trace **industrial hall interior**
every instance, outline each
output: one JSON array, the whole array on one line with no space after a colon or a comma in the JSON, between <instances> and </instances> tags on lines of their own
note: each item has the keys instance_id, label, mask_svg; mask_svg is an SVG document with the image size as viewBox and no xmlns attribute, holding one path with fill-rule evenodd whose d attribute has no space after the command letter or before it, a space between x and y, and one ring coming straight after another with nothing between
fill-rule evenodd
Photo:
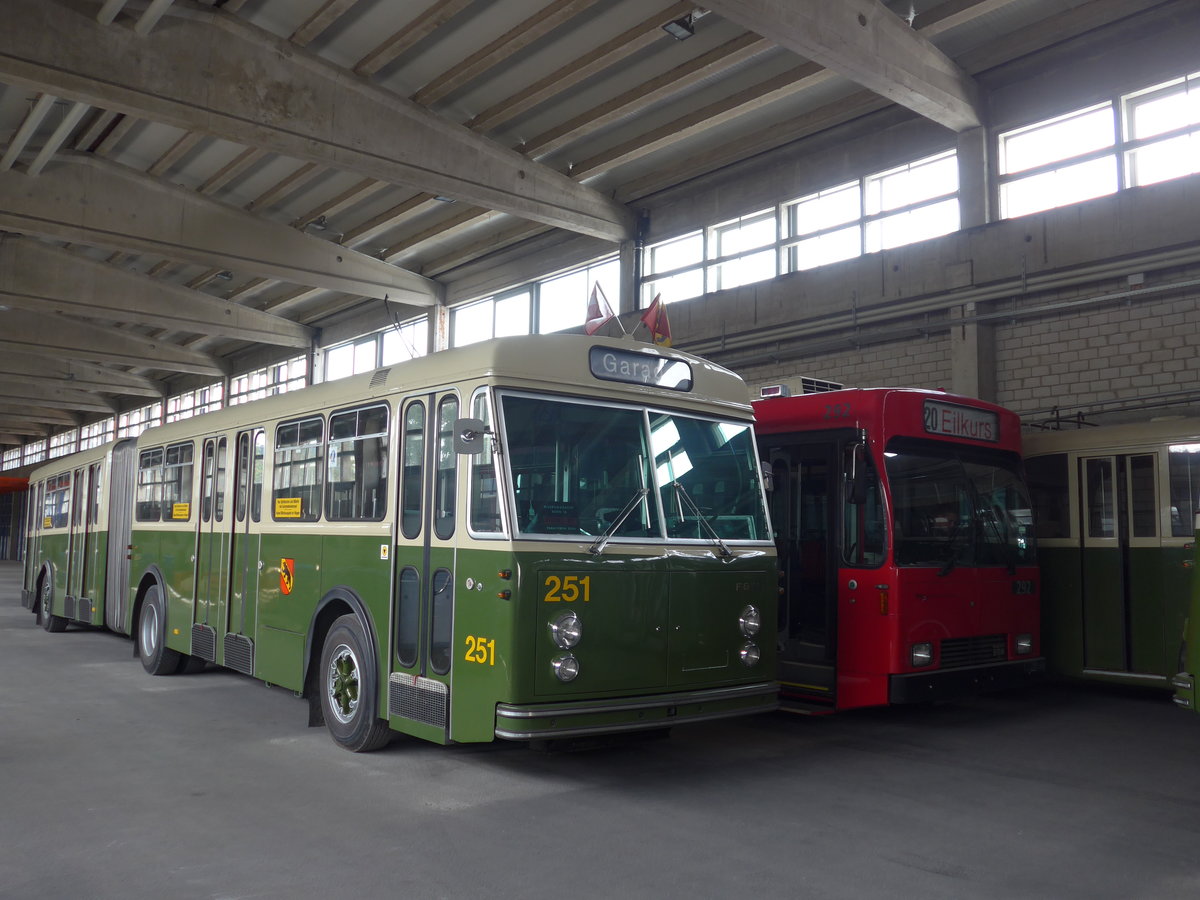
<instances>
[{"instance_id":1,"label":"industrial hall interior","mask_svg":"<svg viewBox=\"0 0 1200 900\"><path fill-rule=\"evenodd\" d=\"M1200 895L1200 574L1200 4L1195 0L0 0L0 809L0 895L26 897L755 897L827 900L1191 900Z\"/></svg>"},{"instance_id":2,"label":"industrial hall interior","mask_svg":"<svg viewBox=\"0 0 1200 900\"><path fill-rule=\"evenodd\" d=\"M656 296L668 313L673 345L737 371L752 389L775 383L938 388L1000 403L1033 427L1066 418L1113 422L1187 411L1197 404L1196 312L1200 9L1185 0L907 0L836 3L717 0L706 4L586 0L441 0L395 4L370 0L106 0L6 0L0 40L0 375L0 437L5 471L139 432L142 427L498 336L582 330L596 285L620 317L600 333L632 331Z\"/></svg>"}]
</instances>

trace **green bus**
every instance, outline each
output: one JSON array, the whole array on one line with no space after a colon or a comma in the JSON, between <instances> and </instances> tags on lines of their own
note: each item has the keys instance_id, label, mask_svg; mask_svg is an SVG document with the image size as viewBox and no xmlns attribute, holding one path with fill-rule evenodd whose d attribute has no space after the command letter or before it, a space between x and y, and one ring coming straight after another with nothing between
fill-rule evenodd
<instances>
[{"instance_id":1,"label":"green bus","mask_svg":"<svg viewBox=\"0 0 1200 900\"><path fill-rule=\"evenodd\" d=\"M145 670L159 676L215 663L293 691L309 700L310 724L325 724L338 745L357 751L379 748L396 731L441 743L562 738L651 729L775 708L777 574L745 384L733 373L688 354L625 340L562 335L502 338L149 429L138 437L46 464L31 476L32 514L23 597L49 631L76 620L133 636Z\"/></svg>"},{"instance_id":2,"label":"green bus","mask_svg":"<svg viewBox=\"0 0 1200 900\"><path fill-rule=\"evenodd\" d=\"M1195 517L1200 508L1200 419L1177 418L1161 421L1034 432L1024 437L1026 472L1035 510L1042 583L1043 639L1049 669L1061 675L1104 682L1142 685L1167 690L1182 667L1180 645L1193 586L1195 561Z\"/></svg>"}]
</instances>

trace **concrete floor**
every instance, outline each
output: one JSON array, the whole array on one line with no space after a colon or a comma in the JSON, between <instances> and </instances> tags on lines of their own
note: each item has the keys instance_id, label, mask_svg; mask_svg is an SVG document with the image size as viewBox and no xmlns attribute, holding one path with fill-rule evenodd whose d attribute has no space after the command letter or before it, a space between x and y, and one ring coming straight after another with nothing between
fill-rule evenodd
<instances>
[{"instance_id":1,"label":"concrete floor","mask_svg":"<svg viewBox=\"0 0 1200 900\"><path fill-rule=\"evenodd\" d=\"M590 898L594 897L1015 898L1190 898L1200 897L1200 717L1177 710L1161 695L1058 686L934 707L865 711L818 719L780 714L677 728L671 738L577 753L541 753L513 744L439 747L401 738L379 754L354 755L335 747L323 729L307 729L304 702L226 670L157 679L144 674L127 639L91 629L45 634L20 605L18 567L0 564L0 898Z\"/></svg>"}]
</instances>

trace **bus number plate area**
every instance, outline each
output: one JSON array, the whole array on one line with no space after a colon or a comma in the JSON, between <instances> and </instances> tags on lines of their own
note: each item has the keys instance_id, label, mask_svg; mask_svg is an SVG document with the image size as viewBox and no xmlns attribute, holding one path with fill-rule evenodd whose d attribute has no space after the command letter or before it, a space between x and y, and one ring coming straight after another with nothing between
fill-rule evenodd
<instances>
[{"instance_id":1,"label":"bus number plate area","mask_svg":"<svg viewBox=\"0 0 1200 900\"><path fill-rule=\"evenodd\" d=\"M586 603L591 601L591 575L568 575L548 574L543 577L543 601L548 602L559 602L568 603L581 602Z\"/></svg>"}]
</instances>

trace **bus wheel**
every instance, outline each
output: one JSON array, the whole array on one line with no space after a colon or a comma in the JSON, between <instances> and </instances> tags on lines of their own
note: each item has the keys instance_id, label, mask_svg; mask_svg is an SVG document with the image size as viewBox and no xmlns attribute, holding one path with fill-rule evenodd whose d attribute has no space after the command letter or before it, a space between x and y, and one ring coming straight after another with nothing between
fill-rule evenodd
<instances>
[{"instance_id":1,"label":"bus wheel","mask_svg":"<svg viewBox=\"0 0 1200 900\"><path fill-rule=\"evenodd\" d=\"M337 619L328 632L322 649L318 686L326 725L334 741L344 748L356 752L366 752L381 748L389 741L391 734L386 722L376 716L376 674L367 649L369 645L363 626L356 615L348 614Z\"/></svg>"},{"instance_id":2,"label":"bus wheel","mask_svg":"<svg viewBox=\"0 0 1200 900\"><path fill-rule=\"evenodd\" d=\"M58 633L64 632L69 622L63 617L52 614L52 607L53 587L50 579L46 578L42 583L40 602L40 621L43 627L47 632Z\"/></svg>"},{"instance_id":3,"label":"bus wheel","mask_svg":"<svg viewBox=\"0 0 1200 900\"><path fill-rule=\"evenodd\" d=\"M180 654L180 661L176 670L177 674L195 674L201 672L206 668L207 662L204 658L195 656Z\"/></svg>"},{"instance_id":4,"label":"bus wheel","mask_svg":"<svg viewBox=\"0 0 1200 900\"><path fill-rule=\"evenodd\" d=\"M138 654L145 670L152 675L174 674L181 662L181 654L166 647L165 643L166 621L165 611L158 585L153 585L148 589L142 604L137 631Z\"/></svg>"}]
</instances>

